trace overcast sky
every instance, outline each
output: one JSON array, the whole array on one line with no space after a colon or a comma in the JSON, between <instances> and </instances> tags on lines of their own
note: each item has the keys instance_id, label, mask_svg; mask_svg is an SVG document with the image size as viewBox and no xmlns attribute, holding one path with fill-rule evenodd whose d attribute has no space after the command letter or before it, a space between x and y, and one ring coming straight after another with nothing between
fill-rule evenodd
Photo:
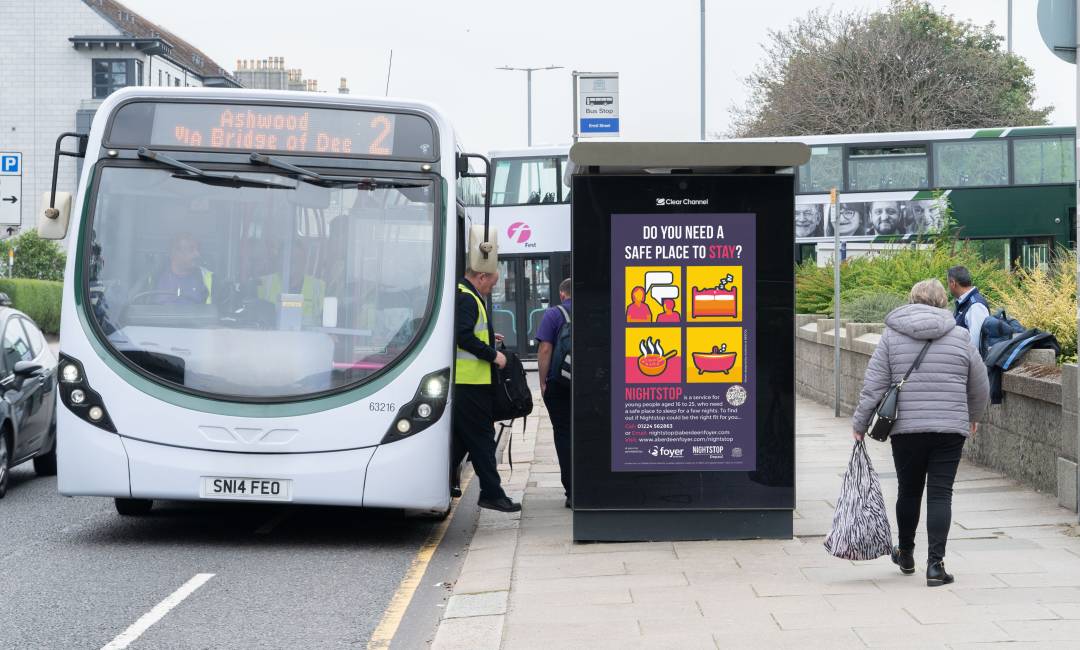
<instances>
[{"instance_id":1,"label":"overcast sky","mask_svg":"<svg viewBox=\"0 0 1080 650\"><path fill-rule=\"evenodd\" d=\"M288 67L301 67L306 77L318 79L321 90L336 92L339 77L346 77L353 95L384 95L390 49L394 51L389 94L432 101L448 113L466 147L480 152L526 145L526 74L496 70L497 66L562 65L565 69L533 74L533 144L569 142L572 127L571 71L619 71L622 136L629 140L697 140L699 129L699 0L547 0L527 3L510 0L308 0L286 3L245 0L123 0L129 7L193 43L230 71L238 59L284 56ZM817 3L800 0L707 0L707 131L724 134L730 126L729 108L744 101L743 79L760 60L768 30L784 27ZM1036 24L1036 0L1014 0L1014 48L1035 70L1038 106L1053 104L1053 123L1075 123L1075 67L1056 58L1041 41ZM1007 0L936 0L932 4L980 25L993 21L999 34L1005 34ZM817 6L871 10L887 6L889 0L838 0Z\"/></svg>"}]
</instances>

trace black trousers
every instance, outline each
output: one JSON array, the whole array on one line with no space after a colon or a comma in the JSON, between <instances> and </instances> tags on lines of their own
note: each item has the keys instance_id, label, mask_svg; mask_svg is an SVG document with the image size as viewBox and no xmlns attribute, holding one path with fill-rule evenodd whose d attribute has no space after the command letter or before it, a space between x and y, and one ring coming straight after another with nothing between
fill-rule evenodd
<instances>
[{"instance_id":1,"label":"black trousers","mask_svg":"<svg viewBox=\"0 0 1080 650\"><path fill-rule=\"evenodd\" d=\"M453 417L453 438L451 479L456 478L461 463L467 452L480 484L480 499L497 499L505 496L497 468L495 435L493 419L493 387L489 385L473 385L455 384L454 389L452 413Z\"/></svg>"},{"instance_id":2,"label":"black trousers","mask_svg":"<svg viewBox=\"0 0 1080 650\"><path fill-rule=\"evenodd\" d=\"M553 428L553 439L559 463L562 483L564 487L565 494L568 498L572 495L571 448L571 392L569 387L561 386L549 381L543 397Z\"/></svg>"},{"instance_id":3,"label":"black trousers","mask_svg":"<svg viewBox=\"0 0 1080 650\"><path fill-rule=\"evenodd\" d=\"M899 530L899 547L903 550L914 550L924 485L927 495L928 562L934 563L944 559L947 539L951 523L951 506L954 482L966 437L955 433L912 433L891 436L891 446L898 482L896 513Z\"/></svg>"}]
</instances>

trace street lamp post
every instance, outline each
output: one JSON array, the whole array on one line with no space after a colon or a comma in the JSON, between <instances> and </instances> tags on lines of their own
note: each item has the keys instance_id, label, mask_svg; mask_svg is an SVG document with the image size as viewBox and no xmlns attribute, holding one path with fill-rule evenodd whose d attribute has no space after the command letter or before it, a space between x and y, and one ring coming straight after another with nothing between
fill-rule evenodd
<instances>
[{"instance_id":1,"label":"street lamp post","mask_svg":"<svg viewBox=\"0 0 1080 650\"><path fill-rule=\"evenodd\" d=\"M532 147L532 74L534 71L547 70L562 69L563 66L550 65L543 67L518 67L506 66L498 67L497 70L518 71L522 71L526 72L527 82L527 130L528 136L527 138L528 146Z\"/></svg>"}]
</instances>

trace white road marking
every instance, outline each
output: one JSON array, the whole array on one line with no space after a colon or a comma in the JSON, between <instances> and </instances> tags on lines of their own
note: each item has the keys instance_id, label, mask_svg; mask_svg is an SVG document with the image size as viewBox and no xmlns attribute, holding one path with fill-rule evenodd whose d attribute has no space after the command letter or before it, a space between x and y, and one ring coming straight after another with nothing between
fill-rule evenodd
<instances>
[{"instance_id":1,"label":"white road marking","mask_svg":"<svg viewBox=\"0 0 1080 650\"><path fill-rule=\"evenodd\" d=\"M288 509L289 510L284 510L273 517L253 532L257 535L267 535L275 528L292 514L294 510Z\"/></svg>"},{"instance_id":2,"label":"white road marking","mask_svg":"<svg viewBox=\"0 0 1080 650\"><path fill-rule=\"evenodd\" d=\"M196 575L158 604L100 650L122 650L127 647L144 633L148 629L215 575L211 573L201 573Z\"/></svg>"}]
</instances>

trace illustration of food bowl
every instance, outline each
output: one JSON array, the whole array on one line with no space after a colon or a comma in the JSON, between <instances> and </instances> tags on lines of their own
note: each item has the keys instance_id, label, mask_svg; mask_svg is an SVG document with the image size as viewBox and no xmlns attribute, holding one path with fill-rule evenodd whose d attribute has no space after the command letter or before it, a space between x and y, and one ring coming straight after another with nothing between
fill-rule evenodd
<instances>
[{"instance_id":1,"label":"illustration of food bowl","mask_svg":"<svg viewBox=\"0 0 1080 650\"><path fill-rule=\"evenodd\" d=\"M639 345L640 355L637 360L638 369L645 376L653 377L661 375L667 370L668 360L678 355L677 349L665 352L659 340L655 340L650 336L647 340L642 340Z\"/></svg>"},{"instance_id":2,"label":"illustration of food bowl","mask_svg":"<svg viewBox=\"0 0 1080 650\"><path fill-rule=\"evenodd\" d=\"M712 352L693 352L692 355L693 364L698 370L699 375L707 372L728 374L730 370L734 367L738 353L726 351L726 343L722 346L713 346Z\"/></svg>"}]
</instances>

